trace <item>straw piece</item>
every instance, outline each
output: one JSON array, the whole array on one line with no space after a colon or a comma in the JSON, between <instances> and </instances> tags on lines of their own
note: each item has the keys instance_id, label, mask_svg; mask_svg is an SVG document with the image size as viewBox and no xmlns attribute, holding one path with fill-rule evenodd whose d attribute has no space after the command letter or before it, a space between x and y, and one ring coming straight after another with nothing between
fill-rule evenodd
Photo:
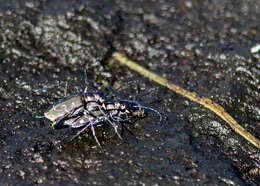
<instances>
[{"instance_id":1,"label":"straw piece","mask_svg":"<svg viewBox=\"0 0 260 186\"><path fill-rule=\"evenodd\" d=\"M112 54L113 58L120 62L120 63L125 65L131 69L152 80L163 86L164 86L177 93L193 101L202 105L210 110L216 114L230 125L230 126L235 132L239 134L256 147L260 149L260 141L248 132L240 125L226 112L224 108L219 105L215 103L211 100L207 98L198 96L195 92L190 92L174 84L170 83L164 78L149 71L143 67L137 64L120 53L116 52Z\"/></svg>"}]
</instances>

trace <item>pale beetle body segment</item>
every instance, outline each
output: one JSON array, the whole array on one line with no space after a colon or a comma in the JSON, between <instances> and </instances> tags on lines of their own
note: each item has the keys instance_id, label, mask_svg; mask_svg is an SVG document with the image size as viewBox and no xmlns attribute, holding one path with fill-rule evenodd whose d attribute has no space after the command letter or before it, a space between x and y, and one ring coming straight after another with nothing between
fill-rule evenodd
<instances>
[{"instance_id":1,"label":"pale beetle body segment","mask_svg":"<svg viewBox=\"0 0 260 186\"><path fill-rule=\"evenodd\" d=\"M74 95L67 98L63 101L56 104L50 109L46 112L44 114L45 117L53 122L55 122L61 120L66 117L69 116L76 114L82 110L83 108L83 102L80 95Z\"/></svg>"}]
</instances>

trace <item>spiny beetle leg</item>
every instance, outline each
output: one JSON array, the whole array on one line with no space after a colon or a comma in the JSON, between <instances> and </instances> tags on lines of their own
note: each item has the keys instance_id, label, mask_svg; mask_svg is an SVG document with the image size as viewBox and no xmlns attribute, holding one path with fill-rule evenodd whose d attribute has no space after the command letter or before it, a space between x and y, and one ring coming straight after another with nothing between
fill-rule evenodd
<instances>
[{"instance_id":1,"label":"spiny beetle leg","mask_svg":"<svg viewBox=\"0 0 260 186\"><path fill-rule=\"evenodd\" d=\"M71 140L72 141L76 138L90 126L92 124L89 124L87 125L79 131L78 130L77 134L72 137Z\"/></svg>"},{"instance_id":2,"label":"spiny beetle leg","mask_svg":"<svg viewBox=\"0 0 260 186\"><path fill-rule=\"evenodd\" d=\"M96 135L95 130L93 124L93 123L90 124L91 126L92 133L96 141L96 142L103 152L103 149Z\"/></svg>"},{"instance_id":3,"label":"spiny beetle leg","mask_svg":"<svg viewBox=\"0 0 260 186\"><path fill-rule=\"evenodd\" d=\"M118 128L115 123L111 121L107 118L107 121L111 124L115 131L115 132L122 142L123 141L124 141L122 137L119 133L117 129Z\"/></svg>"}]
</instances>

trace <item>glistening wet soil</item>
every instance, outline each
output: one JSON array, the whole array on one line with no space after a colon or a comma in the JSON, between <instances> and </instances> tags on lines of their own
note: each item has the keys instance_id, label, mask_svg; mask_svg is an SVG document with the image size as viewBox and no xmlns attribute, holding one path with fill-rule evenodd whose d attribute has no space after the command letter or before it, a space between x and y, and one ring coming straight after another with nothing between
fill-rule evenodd
<instances>
[{"instance_id":1,"label":"glistening wet soil","mask_svg":"<svg viewBox=\"0 0 260 186\"><path fill-rule=\"evenodd\" d=\"M260 151L236 133L222 120L210 111L154 83L126 68L108 60L114 51L120 52L152 71L162 75L170 81L188 90L209 98L225 108L246 130L259 139L260 133L260 52L252 53L250 49L260 42L259 8L260 4L259 0L229 1L166 1L115 1L111 0L91 1L40 1L34 2L18 1L0 2L0 163L0 183L4 185L31 185L35 184L56 185L170 185L258 185L260 181ZM90 90L98 90L108 96L137 101L167 114L168 120L159 121L158 117L153 114L126 127L132 132L123 130L124 142L120 141L109 127L97 127L97 135L104 149L104 153L99 149L90 130L71 142L68 140L79 130L65 129L55 130L50 127L51 122L46 119L38 119L34 117L41 115L53 104L63 97L67 81L69 94L83 91L85 87L83 79L83 66L87 67L89 86Z\"/></svg>"}]
</instances>

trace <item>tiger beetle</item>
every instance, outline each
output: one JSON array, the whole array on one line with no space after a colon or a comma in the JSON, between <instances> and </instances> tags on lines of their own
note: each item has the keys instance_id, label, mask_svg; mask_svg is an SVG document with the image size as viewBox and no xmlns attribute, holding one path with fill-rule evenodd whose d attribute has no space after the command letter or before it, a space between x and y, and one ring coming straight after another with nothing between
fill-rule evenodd
<instances>
[{"instance_id":1,"label":"tiger beetle","mask_svg":"<svg viewBox=\"0 0 260 186\"><path fill-rule=\"evenodd\" d=\"M118 131L116 123L122 124L133 119L141 119L145 117L149 114L149 111L153 112L159 115L161 122L162 118L162 114L158 111L149 107L142 106L138 102L129 100L107 101L105 97L101 93L93 92L88 92L86 87L83 93L77 93L71 96L66 97L55 104L49 109L44 113L45 118L49 119L52 123L51 127L55 128L57 125L66 127L67 126L73 128L82 128L76 135L72 137L71 141L72 140L79 136L79 135L90 127L95 140L100 148L102 149L101 145L96 135L94 126L99 126L104 124L108 124L113 127L115 132L120 139L123 140L121 136ZM84 67L84 81L88 86L86 69Z\"/></svg>"}]
</instances>

